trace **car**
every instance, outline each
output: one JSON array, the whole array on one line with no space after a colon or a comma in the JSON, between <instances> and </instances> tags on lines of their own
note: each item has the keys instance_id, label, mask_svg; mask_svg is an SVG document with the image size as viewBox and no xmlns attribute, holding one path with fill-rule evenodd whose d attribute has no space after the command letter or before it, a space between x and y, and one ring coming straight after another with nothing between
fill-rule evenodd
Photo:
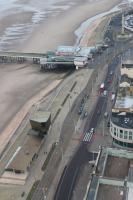
<instances>
[{"instance_id":1,"label":"car","mask_svg":"<svg viewBox=\"0 0 133 200\"><path fill-rule=\"evenodd\" d=\"M81 116L82 111L80 108L78 111L79 116L80 114Z\"/></svg>"},{"instance_id":2,"label":"car","mask_svg":"<svg viewBox=\"0 0 133 200\"><path fill-rule=\"evenodd\" d=\"M108 79L107 82L107 83L111 84L109 83L112 83L112 79Z\"/></svg>"},{"instance_id":3,"label":"car","mask_svg":"<svg viewBox=\"0 0 133 200\"><path fill-rule=\"evenodd\" d=\"M104 117L108 117L108 112L105 112L104 115Z\"/></svg>"},{"instance_id":4,"label":"car","mask_svg":"<svg viewBox=\"0 0 133 200\"><path fill-rule=\"evenodd\" d=\"M86 110L84 113L84 117L87 117L88 114Z\"/></svg>"},{"instance_id":5,"label":"car","mask_svg":"<svg viewBox=\"0 0 133 200\"><path fill-rule=\"evenodd\" d=\"M100 110L98 110L97 112L98 116L100 114Z\"/></svg>"},{"instance_id":6,"label":"car","mask_svg":"<svg viewBox=\"0 0 133 200\"><path fill-rule=\"evenodd\" d=\"M81 115L83 110L83 107L81 105L78 111L78 114Z\"/></svg>"},{"instance_id":7,"label":"car","mask_svg":"<svg viewBox=\"0 0 133 200\"><path fill-rule=\"evenodd\" d=\"M107 124L107 127L110 127L110 120Z\"/></svg>"},{"instance_id":8,"label":"car","mask_svg":"<svg viewBox=\"0 0 133 200\"><path fill-rule=\"evenodd\" d=\"M106 96L107 94L107 90L104 90L103 95Z\"/></svg>"},{"instance_id":9,"label":"car","mask_svg":"<svg viewBox=\"0 0 133 200\"><path fill-rule=\"evenodd\" d=\"M113 71L109 71L111 72L108 74L113 75Z\"/></svg>"},{"instance_id":10,"label":"car","mask_svg":"<svg viewBox=\"0 0 133 200\"><path fill-rule=\"evenodd\" d=\"M21 194L21 197L24 197L25 196L25 192L24 190Z\"/></svg>"},{"instance_id":11,"label":"car","mask_svg":"<svg viewBox=\"0 0 133 200\"><path fill-rule=\"evenodd\" d=\"M91 128L90 131L90 133L94 133L94 128Z\"/></svg>"}]
</instances>

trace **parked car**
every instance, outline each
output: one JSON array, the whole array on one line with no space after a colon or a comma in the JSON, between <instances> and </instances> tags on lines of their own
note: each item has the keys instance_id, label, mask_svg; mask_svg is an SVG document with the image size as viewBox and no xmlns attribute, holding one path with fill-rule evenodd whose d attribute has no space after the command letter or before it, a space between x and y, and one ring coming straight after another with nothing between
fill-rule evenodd
<instances>
[{"instance_id":1,"label":"parked car","mask_svg":"<svg viewBox=\"0 0 133 200\"><path fill-rule=\"evenodd\" d=\"M24 197L25 196L25 192L24 190L21 194L21 197Z\"/></svg>"},{"instance_id":2,"label":"parked car","mask_svg":"<svg viewBox=\"0 0 133 200\"><path fill-rule=\"evenodd\" d=\"M86 110L84 113L84 117L87 117L88 114Z\"/></svg>"},{"instance_id":3,"label":"parked car","mask_svg":"<svg viewBox=\"0 0 133 200\"><path fill-rule=\"evenodd\" d=\"M79 111L78 109L78 114L81 115L83 110L83 106L80 106Z\"/></svg>"},{"instance_id":4,"label":"parked car","mask_svg":"<svg viewBox=\"0 0 133 200\"><path fill-rule=\"evenodd\" d=\"M105 112L104 115L104 117L108 117L108 112Z\"/></svg>"},{"instance_id":5,"label":"parked car","mask_svg":"<svg viewBox=\"0 0 133 200\"><path fill-rule=\"evenodd\" d=\"M110 127L110 121L108 121L107 126L108 127Z\"/></svg>"}]
</instances>

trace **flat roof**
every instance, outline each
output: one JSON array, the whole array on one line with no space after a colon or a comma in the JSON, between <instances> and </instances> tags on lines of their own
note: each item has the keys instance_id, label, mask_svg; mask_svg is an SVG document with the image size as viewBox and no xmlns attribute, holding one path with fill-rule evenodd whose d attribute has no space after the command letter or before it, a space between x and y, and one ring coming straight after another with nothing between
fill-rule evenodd
<instances>
[{"instance_id":1,"label":"flat roof","mask_svg":"<svg viewBox=\"0 0 133 200\"><path fill-rule=\"evenodd\" d=\"M76 47L74 46L58 46L56 50L57 55L59 53L66 53L71 54L69 53L74 54L76 50Z\"/></svg>"},{"instance_id":2,"label":"flat roof","mask_svg":"<svg viewBox=\"0 0 133 200\"><path fill-rule=\"evenodd\" d=\"M119 111L120 112L112 112L111 119L111 120L115 125L120 126L123 128L129 129L133 129L133 113L131 113Z\"/></svg>"},{"instance_id":3,"label":"flat roof","mask_svg":"<svg viewBox=\"0 0 133 200\"><path fill-rule=\"evenodd\" d=\"M76 46L78 47L74 46L58 46L58 48L56 50L56 54L63 54L68 55L66 54L70 55L70 54L78 56L83 56L88 57L88 56L93 54L97 49L98 48L94 46L84 47Z\"/></svg>"},{"instance_id":4,"label":"flat roof","mask_svg":"<svg viewBox=\"0 0 133 200\"><path fill-rule=\"evenodd\" d=\"M47 122L49 119L51 115L51 113L46 111L37 111L31 116L30 120L39 122L40 123Z\"/></svg>"},{"instance_id":5,"label":"flat roof","mask_svg":"<svg viewBox=\"0 0 133 200\"><path fill-rule=\"evenodd\" d=\"M94 47L80 47L78 51L77 50L77 55L82 56L89 57L87 56L92 55L92 51L95 51L93 50L97 48Z\"/></svg>"},{"instance_id":6,"label":"flat roof","mask_svg":"<svg viewBox=\"0 0 133 200\"><path fill-rule=\"evenodd\" d=\"M132 96L126 95L128 96L124 96L120 97L118 95L115 103L115 106L113 107L118 108L133 108L133 96Z\"/></svg>"},{"instance_id":7,"label":"flat roof","mask_svg":"<svg viewBox=\"0 0 133 200\"><path fill-rule=\"evenodd\" d=\"M30 161L31 162L34 155L34 154L38 152L38 149L41 143L41 141L42 139L36 136L33 136L29 135L27 139L21 148L21 146L19 146L12 157L9 161L6 167L6 169L18 170L22 171L26 171L28 166L30 165Z\"/></svg>"},{"instance_id":8,"label":"flat roof","mask_svg":"<svg viewBox=\"0 0 133 200\"><path fill-rule=\"evenodd\" d=\"M132 79L133 77L133 66L124 67L124 65L121 69L121 75L126 75L130 78Z\"/></svg>"},{"instance_id":9,"label":"flat roof","mask_svg":"<svg viewBox=\"0 0 133 200\"><path fill-rule=\"evenodd\" d=\"M131 200L133 192L133 190L128 190L133 187L133 174L132 176L133 168L133 155L132 151L122 150L124 149L112 148L101 148L96 165L93 170L93 175L91 181L88 185L87 190L86 200L107 200L105 199L112 200L122 200L126 198L128 195L128 200ZM126 183L125 185L125 181L126 179Z\"/></svg>"},{"instance_id":10,"label":"flat roof","mask_svg":"<svg viewBox=\"0 0 133 200\"><path fill-rule=\"evenodd\" d=\"M133 198L133 188L129 188L129 190L127 200L132 200Z\"/></svg>"},{"instance_id":11,"label":"flat roof","mask_svg":"<svg viewBox=\"0 0 133 200\"><path fill-rule=\"evenodd\" d=\"M128 176L129 164L129 159L127 158L122 157L114 156L109 155L107 159L106 165L105 167L104 176L107 177L118 179L126 179L124 178Z\"/></svg>"},{"instance_id":12,"label":"flat roof","mask_svg":"<svg viewBox=\"0 0 133 200\"><path fill-rule=\"evenodd\" d=\"M111 199L116 200L123 200L124 187L120 186L111 185L101 184L99 186L96 200L113 200Z\"/></svg>"}]
</instances>

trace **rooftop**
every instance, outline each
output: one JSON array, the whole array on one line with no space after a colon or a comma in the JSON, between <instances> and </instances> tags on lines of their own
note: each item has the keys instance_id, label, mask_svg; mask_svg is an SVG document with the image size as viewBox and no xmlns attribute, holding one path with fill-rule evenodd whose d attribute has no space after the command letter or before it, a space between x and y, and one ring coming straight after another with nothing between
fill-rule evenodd
<instances>
[{"instance_id":1,"label":"rooftop","mask_svg":"<svg viewBox=\"0 0 133 200\"><path fill-rule=\"evenodd\" d=\"M112 112L111 120L115 125L120 126L123 128L129 129L133 129L133 113L123 112L124 111L120 111L118 112Z\"/></svg>"},{"instance_id":2,"label":"rooftop","mask_svg":"<svg viewBox=\"0 0 133 200\"><path fill-rule=\"evenodd\" d=\"M99 186L96 200L113 200L111 199L116 200L123 200L124 187L120 186L119 187L117 186L105 184L100 184ZM113 195L113 199L112 197Z\"/></svg>"},{"instance_id":3,"label":"rooftop","mask_svg":"<svg viewBox=\"0 0 133 200\"><path fill-rule=\"evenodd\" d=\"M38 123L42 123L47 122L51 115L51 113L50 112L42 111L36 111L30 119L30 120L40 122Z\"/></svg>"},{"instance_id":4,"label":"rooftop","mask_svg":"<svg viewBox=\"0 0 133 200\"><path fill-rule=\"evenodd\" d=\"M27 172L27 167L29 166L31 161L32 161L33 156L38 152L38 149L41 143L41 139L39 137L33 136L30 135L23 146L24 147L19 146L12 157L9 161L6 167L6 169L7 171L12 170L16 170L25 172L26 170Z\"/></svg>"},{"instance_id":5,"label":"rooftop","mask_svg":"<svg viewBox=\"0 0 133 200\"><path fill-rule=\"evenodd\" d=\"M69 54L74 55L75 51L76 51L76 47L72 46L58 46L56 50L56 54L59 55L71 55Z\"/></svg>"},{"instance_id":6,"label":"rooftop","mask_svg":"<svg viewBox=\"0 0 133 200\"><path fill-rule=\"evenodd\" d=\"M98 46L92 46L84 47L76 46L78 47L74 46L59 46L56 50L56 55L68 55L83 56L88 57L88 56L93 54L99 51L101 46L101 48L106 46L102 44Z\"/></svg>"},{"instance_id":7,"label":"rooftop","mask_svg":"<svg viewBox=\"0 0 133 200\"><path fill-rule=\"evenodd\" d=\"M104 176L107 177L118 179L125 179L125 178L128 174L129 165L129 161L128 158L120 157L113 156L109 155L107 159L106 165L104 173Z\"/></svg>"},{"instance_id":8,"label":"rooftop","mask_svg":"<svg viewBox=\"0 0 133 200\"><path fill-rule=\"evenodd\" d=\"M90 184L89 182L88 192L86 196L86 200L107 200L105 199L112 200L120 200L127 199L124 197L128 197L128 200L132 200L131 199L133 192L133 177L132 173L133 165L133 153L130 151L113 148L103 148L99 151L99 155L97 158L96 164L94 168L93 174Z\"/></svg>"},{"instance_id":9,"label":"rooftop","mask_svg":"<svg viewBox=\"0 0 133 200\"><path fill-rule=\"evenodd\" d=\"M126 75L130 78L132 79L133 77L133 65L130 65L126 66L126 64L124 68L124 65L121 69L121 75Z\"/></svg>"},{"instance_id":10,"label":"rooftop","mask_svg":"<svg viewBox=\"0 0 133 200\"><path fill-rule=\"evenodd\" d=\"M117 97L115 104L115 108L130 108L128 109L133 108L133 96L132 96L126 95L128 96L120 96L122 97L118 96Z\"/></svg>"}]
</instances>

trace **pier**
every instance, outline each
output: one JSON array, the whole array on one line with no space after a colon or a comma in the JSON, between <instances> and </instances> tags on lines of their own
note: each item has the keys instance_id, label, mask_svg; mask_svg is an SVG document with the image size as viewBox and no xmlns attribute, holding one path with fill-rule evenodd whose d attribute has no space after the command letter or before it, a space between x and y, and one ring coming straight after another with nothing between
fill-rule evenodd
<instances>
[{"instance_id":1,"label":"pier","mask_svg":"<svg viewBox=\"0 0 133 200\"><path fill-rule=\"evenodd\" d=\"M0 63L23 63L27 61L28 63L28 61L33 63L36 64L40 64L40 59L47 56L45 55L47 54L31 53L26 53L10 52L0 52Z\"/></svg>"},{"instance_id":2,"label":"pier","mask_svg":"<svg viewBox=\"0 0 133 200\"><path fill-rule=\"evenodd\" d=\"M7 63L11 64L12 63L16 63L23 64L24 62L28 62L32 64L36 64L40 65L40 70L54 69L64 67L74 67L77 69L81 67L85 67L90 59L92 59L94 55L106 49L109 46L102 44L99 45L90 47L83 47L63 46L59 46L56 51L49 51L45 53L28 53L8 52L0 52L0 63Z\"/></svg>"}]
</instances>

